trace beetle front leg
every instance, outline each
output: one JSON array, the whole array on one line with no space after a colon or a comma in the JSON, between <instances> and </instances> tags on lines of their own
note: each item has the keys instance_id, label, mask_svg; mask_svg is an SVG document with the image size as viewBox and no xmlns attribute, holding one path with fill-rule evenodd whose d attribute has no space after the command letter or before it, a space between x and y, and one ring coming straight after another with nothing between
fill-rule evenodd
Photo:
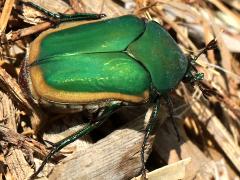
<instances>
[{"instance_id":1,"label":"beetle front leg","mask_svg":"<svg viewBox=\"0 0 240 180\"><path fill-rule=\"evenodd\" d=\"M98 14L84 13L70 14L56 13L49 11L46 9L34 3L30 2L20 2L25 4L32 7L38 10L48 16L52 18L52 21L59 23L71 21L88 20L95 20L100 19L106 17L106 15L104 14Z\"/></svg>"},{"instance_id":2,"label":"beetle front leg","mask_svg":"<svg viewBox=\"0 0 240 180\"><path fill-rule=\"evenodd\" d=\"M50 152L48 154L43 161L41 165L37 170L30 178L30 179L34 179L42 170L46 164L53 155L58 152L63 148L69 144L75 141L81 137L88 134L95 129L105 122L111 114L112 114L116 111L121 107L121 104L113 104L105 109L101 115L102 116L98 117L97 121L93 123L89 123L82 129L73 134L58 142L54 144L52 144L52 148Z\"/></svg>"},{"instance_id":3,"label":"beetle front leg","mask_svg":"<svg viewBox=\"0 0 240 180\"><path fill-rule=\"evenodd\" d=\"M145 130L145 133L143 142L141 150L141 154L142 170L141 169L143 178L147 179L146 178L146 173L144 157L144 153L146 144L150 134L155 126L156 123L158 118L156 117L158 117L158 113L160 108L160 102L159 97L154 104L152 108L153 108L150 118L150 119Z\"/></svg>"}]
</instances>

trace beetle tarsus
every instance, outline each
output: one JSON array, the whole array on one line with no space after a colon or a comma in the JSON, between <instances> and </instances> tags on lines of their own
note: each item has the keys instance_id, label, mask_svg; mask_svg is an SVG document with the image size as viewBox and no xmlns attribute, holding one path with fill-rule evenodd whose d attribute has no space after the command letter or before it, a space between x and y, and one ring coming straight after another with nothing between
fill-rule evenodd
<instances>
[{"instance_id":1,"label":"beetle tarsus","mask_svg":"<svg viewBox=\"0 0 240 180\"><path fill-rule=\"evenodd\" d=\"M104 18L108 16L105 14L99 14L99 18Z\"/></svg>"},{"instance_id":2,"label":"beetle tarsus","mask_svg":"<svg viewBox=\"0 0 240 180\"><path fill-rule=\"evenodd\" d=\"M144 138L143 141L141 151L141 159L142 167L141 169L143 178L146 179L146 173L145 162L144 153L146 144L150 134L152 131L155 125L157 120L158 114L160 107L160 101L158 97L155 103L154 102L152 113L150 117L149 121L145 130Z\"/></svg>"},{"instance_id":3,"label":"beetle tarsus","mask_svg":"<svg viewBox=\"0 0 240 180\"><path fill-rule=\"evenodd\" d=\"M51 151L49 153L45 158L39 168L38 168L36 172L35 172L31 175L30 179L35 179L37 176L43 169L46 164L49 160L55 153L59 151L58 147L54 146L53 146Z\"/></svg>"},{"instance_id":4,"label":"beetle tarsus","mask_svg":"<svg viewBox=\"0 0 240 180\"><path fill-rule=\"evenodd\" d=\"M54 147L55 145L56 144L52 142L47 140L44 140L44 142L52 146L50 148Z\"/></svg>"},{"instance_id":5,"label":"beetle tarsus","mask_svg":"<svg viewBox=\"0 0 240 180\"><path fill-rule=\"evenodd\" d=\"M141 175L142 175L142 179L145 180L147 179L146 172L145 165L143 165Z\"/></svg>"}]
</instances>

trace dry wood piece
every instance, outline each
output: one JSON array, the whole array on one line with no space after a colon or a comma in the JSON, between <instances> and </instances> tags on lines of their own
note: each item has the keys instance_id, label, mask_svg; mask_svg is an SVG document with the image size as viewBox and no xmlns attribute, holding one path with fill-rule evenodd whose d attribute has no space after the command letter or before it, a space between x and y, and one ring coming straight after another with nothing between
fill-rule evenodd
<instances>
[{"instance_id":1,"label":"dry wood piece","mask_svg":"<svg viewBox=\"0 0 240 180\"><path fill-rule=\"evenodd\" d=\"M6 0L5 5L4 3L4 7L1 14L0 21L0 34L2 34L4 32L8 22L8 18L9 19L12 8L15 1L16 0Z\"/></svg>"},{"instance_id":2,"label":"dry wood piece","mask_svg":"<svg viewBox=\"0 0 240 180\"><path fill-rule=\"evenodd\" d=\"M19 86L16 82L16 80L11 77L5 70L0 67L0 87L6 91L13 99L16 103L21 105L21 109L22 107L25 111L25 112L29 113L30 116L31 114L32 122L38 122L39 122L42 117L42 119L44 118L44 114L37 108L35 107L27 101ZM36 124L38 123L34 123Z\"/></svg>"},{"instance_id":3,"label":"dry wood piece","mask_svg":"<svg viewBox=\"0 0 240 180\"><path fill-rule=\"evenodd\" d=\"M16 109L13 103L9 97L7 95L0 91L0 100L1 98L0 105L0 125L3 125L9 128L16 133L17 133L17 124L19 123L20 119L20 118L19 114L18 109Z\"/></svg>"},{"instance_id":4,"label":"dry wood piece","mask_svg":"<svg viewBox=\"0 0 240 180\"><path fill-rule=\"evenodd\" d=\"M208 131L213 137L218 144L225 153L226 155L231 161L239 172L240 174L240 149L238 145L236 144L235 143L232 137L227 130L222 124L219 119L210 112L204 105L197 102L194 102L192 106L193 111L199 113L198 116L199 120L203 122L205 124Z\"/></svg>"},{"instance_id":5,"label":"dry wood piece","mask_svg":"<svg viewBox=\"0 0 240 180\"><path fill-rule=\"evenodd\" d=\"M33 170L26 161L26 160L21 150L15 149L10 148L9 150L11 153L11 155L6 156L6 163L8 164L8 168L9 168L11 173L14 178L12 179L17 179L22 180L27 179L33 172Z\"/></svg>"},{"instance_id":6,"label":"dry wood piece","mask_svg":"<svg viewBox=\"0 0 240 180\"><path fill-rule=\"evenodd\" d=\"M108 16L106 17L109 18L123 15L128 14L128 11L112 1L113 0L99 0L97 1L91 0L87 1L82 1L80 2L82 9L84 9L85 12L104 13Z\"/></svg>"},{"instance_id":7,"label":"dry wood piece","mask_svg":"<svg viewBox=\"0 0 240 180\"><path fill-rule=\"evenodd\" d=\"M37 141L33 139L29 138L17 133L6 127L2 126L0 126L0 132L1 140L6 142L10 144L10 145L20 149L30 151L35 152L43 157L45 157L46 156L48 152L45 147L45 146L40 143Z\"/></svg>"},{"instance_id":8,"label":"dry wood piece","mask_svg":"<svg viewBox=\"0 0 240 180\"><path fill-rule=\"evenodd\" d=\"M175 163L170 164L161 168L155 170L149 173L147 173L147 178L151 180L168 179L182 179L186 178L186 175L184 175L188 172L186 170L186 166L188 166L191 161L191 158L187 158L187 159L182 160ZM141 177L136 177L138 178L134 178L131 180L141 180Z\"/></svg>"},{"instance_id":9,"label":"dry wood piece","mask_svg":"<svg viewBox=\"0 0 240 180\"><path fill-rule=\"evenodd\" d=\"M16 138L20 136L17 132L17 126L19 122L19 115L18 110L14 107L13 103L4 93L0 92L0 100L1 98L0 108L1 112L0 113L0 142L1 156L3 157L1 161L2 167L1 166L2 172L0 173L3 173L9 170L9 173L13 179L26 179L32 171L33 171L29 165L26 161L24 154L18 147L22 145L24 146L26 145L23 139L18 139ZM8 169L7 170L5 165L3 164L7 165Z\"/></svg>"},{"instance_id":10,"label":"dry wood piece","mask_svg":"<svg viewBox=\"0 0 240 180\"><path fill-rule=\"evenodd\" d=\"M43 21L43 19L46 19L46 16L40 12L35 10L34 8L27 6L23 4L23 8L22 9L24 17L24 21L28 22L32 24L36 24L36 25L26 28L20 29L16 31L11 32L7 34L7 40L10 41L15 41L20 39L26 36L30 36L29 35L38 33L48 29L54 25L54 23L48 22ZM43 7L52 12L63 13L72 14L74 13L71 9L69 5L64 2L60 0L55 0L54 3L46 3L46 1L42 1L36 0L34 1L30 1L42 7ZM22 1L25 2L29 2L26 0Z\"/></svg>"},{"instance_id":11,"label":"dry wood piece","mask_svg":"<svg viewBox=\"0 0 240 180\"><path fill-rule=\"evenodd\" d=\"M28 28L24 28L13 32L11 32L8 34L7 35L7 40L10 41L16 41L26 36L30 36L29 35L44 31L45 30L46 30L52 26L53 25L49 22L46 22L32 26Z\"/></svg>"},{"instance_id":12,"label":"dry wood piece","mask_svg":"<svg viewBox=\"0 0 240 180\"><path fill-rule=\"evenodd\" d=\"M67 179L70 175L72 179L128 179L139 174L141 169L140 152L144 134L144 130L149 119L151 111L151 108L147 114L145 120L143 116L131 121L127 124L119 129L115 131L103 139L91 146L86 149L79 151L75 153L61 163L55 167L49 177L49 179ZM148 142L145 151L147 159L151 146ZM153 142L153 135L149 140L149 142Z\"/></svg>"},{"instance_id":13,"label":"dry wood piece","mask_svg":"<svg viewBox=\"0 0 240 180\"><path fill-rule=\"evenodd\" d=\"M172 125L169 121L166 121L162 126L157 129L157 133L156 138L154 144L154 149L158 154L160 158L159 161L163 160L169 164L173 163L186 158L191 158L191 163L187 166L186 171L187 172L185 178L188 179L194 179L197 175L199 179L204 179L208 177L209 178L213 177L215 172L213 166L212 168L211 162L212 160L206 157L200 149L190 141L189 140L184 133L183 129L179 129L180 131L181 138L181 142L178 142Z\"/></svg>"}]
</instances>

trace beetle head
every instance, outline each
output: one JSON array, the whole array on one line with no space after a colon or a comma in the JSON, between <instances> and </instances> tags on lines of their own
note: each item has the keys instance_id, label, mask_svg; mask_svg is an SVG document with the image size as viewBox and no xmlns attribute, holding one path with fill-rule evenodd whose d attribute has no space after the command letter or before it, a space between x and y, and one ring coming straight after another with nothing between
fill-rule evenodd
<instances>
[{"instance_id":1,"label":"beetle head","mask_svg":"<svg viewBox=\"0 0 240 180\"><path fill-rule=\"evenodd\" d=\"M182 81L185 83L189 83L193 85L197 82L199 82L199 81L203 80L204 76L204 74L199 72L198 71L195 66L196 61L195 59L195 55L194 57L190 55L188 57L187 55L188 63L188 67L186 72Z\"/></svg>"}]
</instances>

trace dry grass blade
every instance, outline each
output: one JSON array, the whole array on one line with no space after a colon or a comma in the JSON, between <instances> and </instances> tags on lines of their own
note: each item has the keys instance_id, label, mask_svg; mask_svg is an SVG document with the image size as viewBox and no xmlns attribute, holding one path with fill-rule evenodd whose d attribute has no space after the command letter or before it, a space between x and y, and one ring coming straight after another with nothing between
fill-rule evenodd
<instances>
[{"instance_id":1,"label":"dry grass blade","mask_svg":"<svg viewBox=\"0 0 240 180\"><path fill-rule=\"evenodd\" d=\"M239 162L240 156L240 147L236 144L235 143L232 137L225 127L222 124L219 119L215 116L203 105L198 103L199 102L194 102L192 106L193 111L196 113L198 113L198 117L200 121L202 121L205 125L208 131L213 137L218 144L225 153L226 155L231 161L234 165L236 169L240 172L240 160Z\"/></svg>"},{"instance_id":2,"label":"dry grass blade","mask_svg":"<svg viewBox=\"0 0 240 180\"><path fill-rule=\"evenodd\" d=\"M13 6L15 2L15 0L6 0L6 1L4 5L4 9L3 7L2 13L0 19L0 34L2 34L4 32L8 22L11 12Z\"/></svg>"},{"instance_id":3,"label":"dry grass blade","mask_svg":"<svg viewBox=\"0 0 240 180\"><path fill-rule=\"evenodd\" d=\"M43 118L43 114L36 108L33 108L33 107L26 99L19 86L16 82L16 80L11 77L5 70L0 67L0 83L1 81L0 87L8 93L14 101L22 107L25 111L25 112L29 113L29 114L34 122L39 122L41 117L42 118Z\"/></svg>"}]
</instances>

